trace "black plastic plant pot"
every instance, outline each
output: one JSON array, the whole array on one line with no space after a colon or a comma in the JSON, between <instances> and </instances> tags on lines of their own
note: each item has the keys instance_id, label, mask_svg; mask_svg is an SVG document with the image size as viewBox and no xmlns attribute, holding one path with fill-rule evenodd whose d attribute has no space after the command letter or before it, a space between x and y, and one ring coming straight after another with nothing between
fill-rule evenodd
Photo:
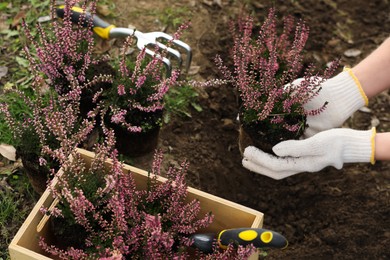
<instances>
[{"instance_id":1,"label":"black plastic plant pot","mask_svg":"<svg viewBox=\"0 0 390 260\"><path fill-rule=\"evenodd\" d=\"M262 121L258 121L253 123L247 124L244 122L240 122L239 135L239 148L242 155L246 147L250 146L254 146L263 151L271 154L275 155L272 150L272 147L278 143L287 140L293 139L297 140L302 136L304 131L304 127L301 128L296 132L289 131L288 129L284 128L282 124L274 124L267 120ZM300 116L298 117L289 119L289 123L299 123L304 126L306 123L305 117Z\"/></svg>"}]
</instances>

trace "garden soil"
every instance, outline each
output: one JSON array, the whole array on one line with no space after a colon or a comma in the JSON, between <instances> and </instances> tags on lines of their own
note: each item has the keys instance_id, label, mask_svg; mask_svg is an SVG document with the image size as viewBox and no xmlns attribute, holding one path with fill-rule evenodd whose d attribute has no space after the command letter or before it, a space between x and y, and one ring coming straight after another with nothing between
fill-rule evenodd
<instances>
[{"instance_id":1,"label":"garden soil","mask_svg":"<svg viewBox=\"0 0 390 260\"><path fill-rule=\"evenodd\" d=\"M267 259L390 259L390 195L390 163L378 162L374 165L364 164L347 164L340 170L330 167L315 173L303 173L278 181L249 171L242 167L238 143L237 105L234 91L228 87L211 87L199 91L202 112L192 111L192 118L175 117L161 129L159 146L163 150L170 165L178 165L184 158L191 163L187 182L192 186L265 213L264 227L281 233L289 240L289 246L286 250L267 249ZM143 32L164 30L169 33L175 32L171 23L174 17L179 17L184 21L191 18L192 25L181 38L193 48L193 59L190 76L201 81L220 76L213 60L217 53L227 61L232 42L228 30L230 20L246 14L253 15L259 22L263 21L269 7L274 6L279 17L288 14L304 19L311 29L307 46L307 58L322 66L332 60L341 59L341 66L353 66L376 48L390 34L390 4L388 0L361 1L357 0L253 1L201 0L159 0L154 1L116 0L116 9L119 13L113 21L119 26L133 25ZM344 125L357 129L367 129L376 125L378 132L390 131L390 94L386 92L371 100L368 108L355 113Z\"/></svg>"}]
</instances>

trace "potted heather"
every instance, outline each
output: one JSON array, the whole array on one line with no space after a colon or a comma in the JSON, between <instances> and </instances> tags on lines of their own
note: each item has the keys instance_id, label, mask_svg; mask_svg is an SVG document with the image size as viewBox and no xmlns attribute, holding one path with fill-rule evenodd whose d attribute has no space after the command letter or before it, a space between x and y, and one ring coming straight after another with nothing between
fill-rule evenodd
<instances>
[{"instance_id":1,"label":"potted heather","mask_svg":"<svg viewBox=\"0 0 390 260\"><path fill-rule=\"evenodd\" d=\"M80 95L72 91L63 95L59 95L55 92L49 90L43 94L38 91L33 94L27 95L23 92L11 90L6 96L15 98L0 103L0 114L7 123L13 135L12 144L16 149L16 154L21 160L26 173L34 191L41 195L45 191L48 180L53 177L53 172L59 169L59 161L54 157L46 155L42 156L42 151L49 149L57 149L63 145L78 146L82 143L73 143L56 137L59 131L65 133L69 136L75 136L84 137L89 136L93 129L95 122L92 120L85 119L81 121L79 107ZM11 103L15 99L19 100L26 107L21 114L16 115Z\"/></svg>"},{"instance_id":2,"label":"potted heather","mask_svg":"<svg viewBox=\"0 0 390 260\"><path fill-rule=\"evenodd\" d=\"M338 62L333 62L331 66L324 71L322 75L312 65L304 66L303 52L305 44L308 38L309 30L303 21L295 22L294 18L290 16L283 17L283 28L278 28L278 21L275 13L275 9L271 8L266 19L258 31L254 34L255 29L253 17L242 19L230 27L233 38L233 46L231 53L233 64L233 69L229 69L223 62L221 57L217 56L216 61L217 65L222 72L225 80L234 86L238 93L239 99L239 112L240 130L239 145L241 153L248 145L253 145L266 152L272 153L272 147L278 142L289 139L298 139L303 133L306 127L306 116L320 114L326 107L326 103L316 109L308 111L304 109L304 105L318 94L321 89L320 84L334 73ZM301 76L301 81L292 82Z\"/></svg>"},{"instance_id":3,"label":"potted heather","mask_svg":"<svg viewBox=\"0 0 390 260\"><path fill-rule=\"evenodd\" d=\"M56 4L53 0L50 6L52 19L51 23L44 27L38 22L36 28L38 33L36 37L32 35L27 25L23 23L24 32L28 42L24 48L25 52L30 64L32 73L35 77L38 85L53 89L60 95L79 89L81 97L80 103L81 117L86 118L88 112L96 106L94 99L96 94L111 87L111 78L115 73L114 69L110 66L106 60L97 58L93 53L95 45L91 23L82 23L76 24L71 22L72 16L71 10L79 1L70 1L66 0L64 3L64 14L62 20L56 19ZM91 13L95 13L96 5L95 1L87 1L84 6L84 10L88 8ZM80 21L85 19L85 15L81 14ZM99 81L95 79L99 77ZM104 77L101 75L108 75Z\"/></svg>"},{"instance_id":4,"label":"potted heather","mask_svg":"<svg viewBox=\"0 0 390 260\"><path fill-rule=\"evenodd\" d=\"M142 49L136 56L126 54L135 41L135 37L131 36L125 40L122 50L121 57L119 62L114 62L114 66L117 70L117 75L114 79L113 87L104 96L106 102L103 106L107 110L106 121L108 126L114 129L117 140L117 148L119 153L131 157L138 157L152 153L157 146L159 133L160 128L163 122L164 102L164 98L172 86L177 85L177 81L181 70L176 69L169 73L163 65L162 59L167 55L166 51L157 47L154 50L155 54L152 58L146 55L146 48ZM189 25L184 23L172 37L177 40L181 34ZM170 42L166 45L169 46Z\"/></svg>"},{"instance_id":5,"label":"potted heather","mask_svg":"<svg viewBox=\"0 0 390 260\"><path fill-rule=\"evenodd\" d=\"M22 163L31 186L36 193L42 194L46 188L46 184L50 174L50 170L46 167L39 164L40 144L39 136L37 135L32 121L39 121L40 117L36 120L33 120L34 108L38 102L33 103L21 92L14 92L6 91L3 95L0 105L0 118L7 124L7 129L10 133L10 137L7 143L15 148L15 158L21 158ZM47 135L46 138L54 145L58 145L52 137ZM16 103L18 107L14 107ZM25 101L28 101L27 105ZM31 104L34 106L29 106Z\"/></svg>"},{"instance_id":6,"label":"potted heather","mask_svg":"<svg viewBox=\"0 0 390 260\"><path fill-rule=\"evenodd\" d=\"M0 104L0 116L6 120L13 135L12 145L16 147L17 154L21 159L32 186L37 193L42 194L46 188L46 183L50 176L49 168L39 161L41 150L46 147L57 148L61 145L61 140L54 138L54 133L49 131L48 124L57 124L61 128L67 128L68 134L77 134L83 129L91 129L85 125L91 122L88 118L88 111L94 107L93 99L97 90L109 86L112 77L103 75L94 75L96 68L105 64L92 58L93 39L91 30L80 25L73 25L70 21L70 11L71 5L70 1L66 1L64 22L55 21L48 28L44 28L38 23L36 37L31 32L27 25L23 23L24 30L28 43L24 49L29 62L33 80L30 87L32 91L24 92L16 90L10 90L11 94L6 93L6 97L13 97L13 99L4 99ZM21 113L11 104L16 99L25 108ZM51 167L59 163L49 158L40 158L46 160ZM89 143L86 139L83 145L90 147ZM53 1L51 8L53 14L55 6ZM92 3L91 8L95 8Z\"/></svg>"}]
</instances>

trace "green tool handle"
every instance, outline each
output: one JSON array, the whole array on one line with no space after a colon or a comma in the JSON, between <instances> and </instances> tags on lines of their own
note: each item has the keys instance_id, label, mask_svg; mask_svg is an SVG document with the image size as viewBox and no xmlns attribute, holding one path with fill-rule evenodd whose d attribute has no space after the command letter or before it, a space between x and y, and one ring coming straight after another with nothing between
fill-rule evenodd
<instances>
[{"instance_id":1,"label":"green tool handle","mask_svg":"<svg viewBox=\"0 0 390 260\"><path fill-rule=\"evenodd\" d=\"M217 239L218 243L221 248L226 248L230 242L231 243L246 246L244 245L253 244L257 248L287 248L288 243L285 237L278 233L270 230L258 228L238 228L234 229L230 229L221 231L218 235Z\"/></svg>"},{"instance_id":2,"label":"green tool handle","mask_svg":"<svg viewBox=\"0 0 390 260\"><path fill-rule=\"evenodd\" d=\"M80 24L84 27L88 27L91 22L92 22L92 28L95 33L99 36L104 39L109 39L111 29L116 27L115 26L108 23L100 18L96 15L93 15L88 12L83 12L85 11L81 8L75 6L71 8L71 21L76 24L78 24L82 18L83 22ZM64 5L60 6L56 9L57 16L63 19L65 14Z\"/></svg>"}]
</instances>

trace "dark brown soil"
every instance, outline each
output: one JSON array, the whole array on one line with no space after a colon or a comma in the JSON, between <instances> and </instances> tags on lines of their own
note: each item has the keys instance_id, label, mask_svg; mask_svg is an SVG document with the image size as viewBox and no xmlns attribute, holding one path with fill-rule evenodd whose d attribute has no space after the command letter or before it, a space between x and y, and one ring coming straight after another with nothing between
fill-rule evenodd
<instances>
[{"instance_id":1,"label":"dark brown soil","mask_svg":"<svg viewBox=\"0 0 390 260\"><path fill-rule=\"evenodd\" d=\"M233 90L225 87L212 87L198 91L203 112L192 111L192 118L176 117L161 128L159 146L163 150L170 165L176 165L186 158L190 163L188 181L189 185L265 213L264 227L282 233L289 241L289 247L284 250L268 250L267 259L390 259L390 209L390 162L378 162L374 165L362 164L348 164L341 170L327 168L317 173L303 173L278 181L251 172L242 167L238 143L238 125L236 119L238 108ZM278 15L291 14L306 21L312 30L306 47L308 58L323 66L332 59L341 58L341 65L353 66L367 55L390 34L390 4L388 0L361 1L357 0L296 0L292 1L272 0L255 1L251 0L234 1L230 0L115 0L117 17L111 20L118 26L127 27L130 23L143 32L166 30L169 34L175 30L172 25L165 26L163 19L172 20L169 16L192 20L192 25L181 39L193 47L192 78L203 80L218 77L218 72L213 60L217 53L226 59L231 43L228 30L228 21L244 13L251 14L261 22L271 6L276 7ZM355 113L345 126L357 129L367 129L375 124L379 132L390 131L390 96L388 91L369 101L369 111ZM361 50L361 55L348 57L343 53L351 49Z\"/></svg>"},{"instance_id":2,"label":"dark brown soil","mask_svg":"<svg viewBox=\"0 0 390 260\"><path fill-rule=\"evenodd\" d=\"M186 158L191 162L188 180L191 186L258 210L265 214L264 227L280 232L288 238L290 244L286 250L268 250L268 259L390 259L390 225L389 216L390 162L378 162L373 166L366 164L350 164L339 170L327 168L317 173L304 173L278 181L250 172L242 167L238 143L238 126L236 119L238 109L232 88L214 87L201 91L202 113L192 112L193 118L176 118L162 128L160 135L160 145L173 165ZM353 66L367 55L390 34L390 3L386 0L364 1L355 0L267 1L241 1L247 4L243 6L240 1L184 0L146 1L118 0L116 10L122 10L115 22L120 26L134 25L143 32L160 30L173 31L171 26L163 28L155 15L171 8L179 17L192 19L192 26L182 39L192 46L194 52L193 67L199 66L199 72L192 77L199 79L217 78L218 73L213 61L214 55L219 54L226 58L231 45L228 32L228 21L246 11L262 22L270 6L275 6L280 17L287 13L303 18L311 28L307 49L308 57L322 66L335 58L341 58L341 65ZM358 129L367 129L379 119L378 131L390 131L390 93L384 93L369 102L370 112L358 112L344 125ZM350 49L360 50L361 54L354 57L345 57L344 52Z\"/></svg>"}]
</instances>

